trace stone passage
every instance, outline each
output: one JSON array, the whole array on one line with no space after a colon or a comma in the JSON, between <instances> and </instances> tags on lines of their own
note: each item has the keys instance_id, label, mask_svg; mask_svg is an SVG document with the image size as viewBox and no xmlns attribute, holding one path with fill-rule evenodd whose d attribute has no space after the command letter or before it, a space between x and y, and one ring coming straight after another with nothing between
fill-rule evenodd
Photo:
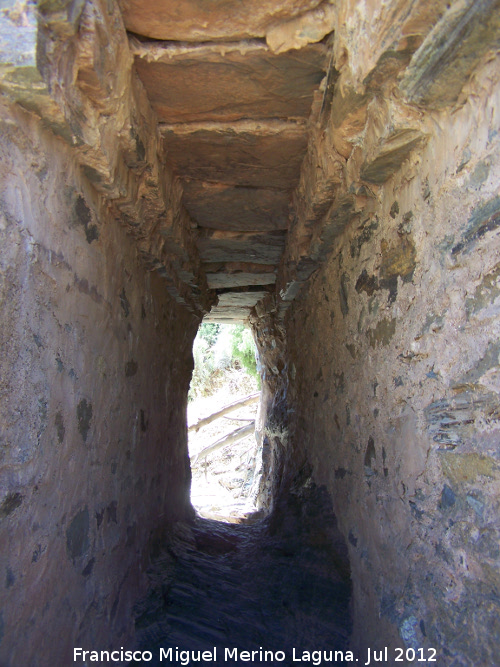
<instances>
[{"instance_id":1,"label":"stone passage","mask_svg":"<svg viewBox=\"0 0 500 667\"><path fill-rule=\"evenodd\" d=\"M347 549L329 509L325 491L303 489L295 505L279 517L252 525L225 524L203 519L175 525L169 543L160 547L150 572L151 585L148 595L135 609L139 650L151 650L155 659L150 664L160 664L160 648L186 650L203 651L217 647L215 664L243 664L245 660L229 658L226 649L253 651L265 650L285 653L284 665L292 665L294 653L298 659L306 651L322 650L348 652L351 628L350 599L351 588ZM269 664L260 653L256 653L250 664Z\"/></svg>"},{"instance_id":2,"label":"stone passage","mask_svg":"<svg viewBox=\"0 0 500 667\"><path fill-rule=\"evenodd\" d=\"M245 641L240 650L270 642L338 642L361 657L372 651L436 652L438 667L499 667L500 637L500 0L22 0L0 0L0 666L73 666L73 647L102 650L182 640ZM204 318L250 324L260 355L263 397L255 427L261 450L258 501L264 524L224 529L192 521L186 415L194 336ZM210 617L210 595L226 626Z\"/></svg>"}]
</instances>

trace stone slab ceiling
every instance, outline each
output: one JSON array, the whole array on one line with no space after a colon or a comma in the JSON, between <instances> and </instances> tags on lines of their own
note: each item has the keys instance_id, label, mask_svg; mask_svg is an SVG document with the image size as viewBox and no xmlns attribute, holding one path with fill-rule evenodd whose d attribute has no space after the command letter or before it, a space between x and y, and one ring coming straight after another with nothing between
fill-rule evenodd
<instances>
[{"instance_id":1,"label":"stone slab ceiling","mask_svg":"<svg viewBox=\"0 0 500 667\"><path fill-rule=\"evenodd\" d=\"M327 48L321 32L299 49L282 47L283 26L300 21L312 11L319 11L325 3L300 0L217 0L201 3L197 0L120 0L137 72L159 121L165 168L174 172L183 186L183 203L196 234L198 249L209 287L217 292L219 298L208 319L220 321L240 321L246 319L252 307L273 288L285 244L290 218L291 195L299 181L300 169L307 147L309 118L327 67ZM280 34L280 48L275 48L269 34Z\"/></svg>"},{"instance_id":2,"label":"stone slab ceiling","mask_svg":"<svg viewBox=\"0 0 500 667\"><path fill-rule=\"evenodd\" d=\"M276 24L289 20L317 7L323 0L235 0L120 0L126 28L131 32L151 38L163 40L196 42L240 40L255 37L265 37L270 28Z\"/></svg>"}]
</instances>

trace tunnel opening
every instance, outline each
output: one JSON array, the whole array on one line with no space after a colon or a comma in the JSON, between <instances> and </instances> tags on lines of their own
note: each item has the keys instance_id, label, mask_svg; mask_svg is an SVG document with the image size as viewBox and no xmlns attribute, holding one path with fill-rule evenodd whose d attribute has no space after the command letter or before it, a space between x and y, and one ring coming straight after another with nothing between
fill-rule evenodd
<instances>
[{"instance_id":1,"label":"tunnel opening","mask_svg":"<svg viewBox=\"0 0 500 667\"><path fill-rule=\"evenodd\" d=\"M188 448L191 465L191 502L199 516L230 522L238 522L243 519L247 520L257 512L256 488L260 453L255 432L255 426L260 394L260 378L257 352L250 329L240 324L207 322L201 324L193 344L194 367L188 399Z\"/></svg>"}]
</instances>

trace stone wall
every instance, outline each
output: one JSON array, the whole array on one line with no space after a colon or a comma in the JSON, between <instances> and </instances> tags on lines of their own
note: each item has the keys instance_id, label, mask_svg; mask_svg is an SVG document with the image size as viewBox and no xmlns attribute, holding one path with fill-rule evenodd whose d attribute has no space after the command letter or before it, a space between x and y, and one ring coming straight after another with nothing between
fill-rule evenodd
<instances>
[{"instance_id":1,"label":"stone wall","mask_svg":"<svg viewBox=\"0 0 500 667\"><path fill-rule=\"evenodd\" d=\"M192 364L191 348L198 321L170 297L159 274L145 270L133 241L90 188L78 176L79 172L66 155L66 144L40 129L39 122L22 110L1 109L0 208L1 313L0 404L1 435L0 456L0 664L17 665L70 664L74 645L85 648L127 645L132 630L132 605L145 584L148 549L168 522L189 514L189 473L185 411Z\"/></svg>"},{"instance_id":2,"label":"stone wall","mask_svg":"<svg viewBox=\"0 0 500 667\"><path fill-rule=\"evenodd\" d=\"M263 357L273 358L266 368L267 379L275 386L279 372L283 421L280 435L273 424L263 436L271 450L269 468L284 471L273 487L278 500L309 461L315 482L328 488L339 524L349 547L353 585L355 649L395 646L436 649L439 665L494 665L500 628L499 506L500 274L499 124L500 94L495 61L485 64L469 85L460 108L426 114L427 143L420 153L408 159L394 176L364 190L369 203L333 243L328 259L305 286L285 314L286 345L276 348L276 337L268 334L273 311L253 320ZM347 171L360 172L355 151L347 165Z\"/></svg>"}]
</instances>

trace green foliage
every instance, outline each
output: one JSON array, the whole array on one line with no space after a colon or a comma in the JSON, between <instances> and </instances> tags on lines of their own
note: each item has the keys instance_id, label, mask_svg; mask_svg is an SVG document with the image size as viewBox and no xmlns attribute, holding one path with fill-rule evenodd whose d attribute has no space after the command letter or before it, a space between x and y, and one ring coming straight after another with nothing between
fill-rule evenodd
<instances>
[{"instance_id":1,"label":"green foliage","mask_svg":"<svg viewBox=\"0 0 500 667\"><path fill-rule=\"evenodd\" d=\"M199 328L197 336L198 337L207 342L210 347L216 344L216 342L221 329L221 325L217 323L202 323Z\"/></svg>"},{"instance_id":2,"label":"green foliage","mask_svg":"<svg viewBox=\"0 0 500 667\"><path fill-rule=\"evenodd\" d=\"M243 369L256 380L260 387L260 376L257 368L255 347L252 335L249 329L241 325L225 325L214 323L202 323L199 329L193 345L194 369L190 387L189 400L193 400L196 396L208 396L215 392L224 382L225 374Z\"/></svg>"},{"instance_id":3,"label":"green foliage","mask_svg":"<svg viewBox=\"0 0 500 667\"><path fill-rule=\"evenodd\" d=\"M240 325L234 325L232 333L232 354L233 358L238 360L247 371L251 375L258 379L261 379L257 369L255 346L253 338L249 328L244 327Z\"/></svg>"}]
</instances>

